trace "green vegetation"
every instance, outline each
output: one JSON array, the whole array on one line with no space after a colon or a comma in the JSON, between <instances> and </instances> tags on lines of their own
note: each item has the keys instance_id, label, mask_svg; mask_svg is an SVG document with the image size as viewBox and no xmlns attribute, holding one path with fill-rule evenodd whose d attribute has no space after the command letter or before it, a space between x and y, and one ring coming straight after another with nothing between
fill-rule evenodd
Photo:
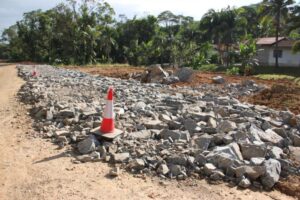
<instances>
[{"instance_id":1,"label":"green vegetation","mask_svg":"<svg viewBox=\"0 0 300 200\"><path fill-rule=\"evenodd\" d=\"M288 75L276 74L258 74L260 75L256 75L255 77L265 80L288 80L292 81L297 84L300 85L300 77L296 77Z\"/></svg>"},{"instance_id":2,"label":"green vegetation","mask_svg":"<svg viewBox=\"0 0 300 200\"><path fill-rule=\"evenodd\" d=\"M227 68L226 73L228 75L238 75L240 70L238 67L233 67L228 69Z\"/></svg>"},{"instance_id":3,"label":"green vegetation","mask_svg":"<svg viewBox=\"0 0 300 200\"><path fill-rule=\"evenodd\" d=\"M202 65L202 66L197 69L204 72L214 72L218 70L218 68L216 64L205 64L207 65Z\"/></svg>"},{"instance_id":4,"label":"green vegetation","mask_svg":"<svg viewBox=\"0 0 300 200\"><path fill-rule=\"evenodd\" d=\"M198 21L188 16L176 15L169 11L165 11L156 16L149 15L141 18L134 17L130 20L125 16L116 17L114 10L109 4L101 0L91 1L80 0L76 1L68 0L67 3L60 4L48 11L36 10L24 14L23 19L3 31L0 43L0 58L16 61L24 60L61 65L86 65L98 63L124 63L137 66L161 63L173 66L188 66L205 71L216 71L218 66L233 66L237 63L241 63L242 69L251 69L255 62L254 58L257 50L253 38L259 37L292 35L297 38L300 34L299 18L300 14L300 7L292 0L264 0L260 3L238 8L227 8L219 11L210 10ZM230 69L235 73L236 69ZM299 49L299 44L295 49Z\"/></svg>"},{"instance_id":5,"label":"green vegetation","mask_svg":"<svg viewBox=\"0 0 300 200\"><path fill-rule=\"evenodd\" d=\"M294 0L263 0L261 8L261 13L265 14L264 18L268 21L272 18L275 29L276 41L275 46L275 50L279 49L278 48L278 43L281 27L281 23L286 22L287 18L288 20L288 15L289 15L291 11L289 8L289 6L293 5L295 3ZM279 66L278 61L278 55L275 55L275 61L276 59L275 66L277 67Z\"/></svg>"},{"instance_id":6,"label":"green vegetation","mask_svg":"<svg viewBox=\"0 0 300 200\"><path fill-rule=\"evenodd\" d=\"M256 75L255 77L266 80L278 80L282 79L293 80L297 78L292 76L287 75L271 74L258 74L260 75Z\"/></svg>"}]
</instances>

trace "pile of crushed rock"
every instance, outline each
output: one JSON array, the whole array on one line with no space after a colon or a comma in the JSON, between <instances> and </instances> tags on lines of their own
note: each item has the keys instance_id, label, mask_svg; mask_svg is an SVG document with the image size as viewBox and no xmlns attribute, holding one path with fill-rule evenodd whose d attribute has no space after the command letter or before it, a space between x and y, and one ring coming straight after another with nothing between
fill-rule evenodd
<instances>
[{"instance_id":1,"label":"pile of crushed rock","mask_svg":"<svg viewBox=\"0 0 300 200\"><path fill-rule=\"evenodd\" d=\"M76 162L109 162L134 173L154 175L164 178L185 179L189 177L206 176L212 181L226 181L244 188L252 186L260 188L271 189L280 178L293 174L300 174L300 169L289 158L291 152L300 151L300 116L296 116L288 111L277 111L264 106L252 105L239 102L235 97L254 93L262 88L251 81L240 84L227 84L222 90L212 85L204 85L197 88L173 88L167 85L152 83L144 84L134 80L125 80L103 77L93 76L79 72L43 65L37 67L38 77L31 77L33 67L26 65L18 65L19 75L27 81L20 90L18 95L23 102L32 105L31 114L34 119L33 127L45 137L50 138L62 148L72 147L76 153ZM106 141L93 134L93 129L99 127L101 123L106 93L109 86L113 86L115 91L115 114L116 128L123 130L124 134L112 141Z\"/></svg>"}]
</instances>

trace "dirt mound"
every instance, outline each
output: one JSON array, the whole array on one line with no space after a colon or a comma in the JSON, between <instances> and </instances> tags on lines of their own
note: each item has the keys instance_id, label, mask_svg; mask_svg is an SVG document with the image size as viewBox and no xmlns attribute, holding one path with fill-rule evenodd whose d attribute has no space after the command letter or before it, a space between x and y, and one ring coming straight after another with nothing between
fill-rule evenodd
<instances>
[{"instance_id":1,"label":"dirt mound","mask_svg":"<svg viewBox=\"0 0 300 200\"><path fill-rule=\"evenodd\" d=\"M269 88L265 89L257 94L247 98L246 101L251 102L249 103L263 105L276 109L284 110L288 109L292 112L296 114L300 114L300 87L292 84L286 85L288 84L274 84Z\"/></svg>"},{"instance_id":2,"label":"dirt mound","mask_svg":"<svg viewBox=\"0 0 300 200\"><path fill-rule=\"evenodd\" d=\"M111 66L103 67L66 67L67 69L76 70L94 75L98 75L116 78L126 79L133 78L138 75L143 73L145 70L145 68L139 67L133 67L125 66L127 67Z\"/></svg>"},{"instance_id":3,"label":"dirt mound","mask_svg":"<svg viewBox=\"0 0 300 200\"><path fill-rule=\"evenodd\" d=\"M299 199L300 199L300 176L291 176L286 179L281 181L276 185L276 189L277 189L283 193L287 194L288 195L293 196Z\"/></svg>"}]
</instances>

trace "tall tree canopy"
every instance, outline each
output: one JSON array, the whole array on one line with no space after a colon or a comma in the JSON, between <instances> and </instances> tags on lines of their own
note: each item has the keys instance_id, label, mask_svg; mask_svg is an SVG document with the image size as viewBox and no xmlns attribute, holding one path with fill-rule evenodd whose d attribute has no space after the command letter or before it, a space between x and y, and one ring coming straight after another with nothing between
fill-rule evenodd
<instances>
[{"instance_id":1,"label":"tall tree canopy","mask_svg":"<svg viewBox=\"0 0 300 200\"><path fill-rule=\"evenodd\" d=\"M114 10L110 5L102 0L69 0L47 11L36 10L24 14L23 19L3 31L0 43L0 57L17 61L22 60L29 60L37 62L64 64L115 63L128 63L134 65L147 65L159 63L169 63L169 65L189 66L198 67L204 63L216 63L228 66L239 56L234 53L239 50L238 44L250 38L255 38L267 36L285 36L289 35L294 38L299 39L300 35L299 21L300 11L299 5L295 5L293 0L263 0L261 3L237 8L226 8L219 10L209 10L198 22L189 16L177 15L169 11L165 11L156 16L150 15L140 18L134 17L130 19L123 15L116 19ZM298 43L294 49L300 48Z\"/></svg>"}]
</instances>

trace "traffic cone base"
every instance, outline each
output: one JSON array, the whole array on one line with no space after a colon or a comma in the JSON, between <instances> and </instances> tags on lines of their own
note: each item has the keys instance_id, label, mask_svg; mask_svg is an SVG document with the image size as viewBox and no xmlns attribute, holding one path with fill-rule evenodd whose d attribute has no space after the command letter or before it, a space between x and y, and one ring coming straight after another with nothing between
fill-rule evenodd
<instances>
[{"instance_id":1,"label":"traffic cone base","mask_svg":"<svg viewBox=\"0 0 300 200\"><path fill-rule=\"evenodd\" d=\"M93 134L101 137L102 138L109 140L112 140L116 138L122 134L123 132L122 130L118 129L114 129L114 131L110 133L105 133L101 132L100 127L98 127L91 130L92 135Z\"/></svg>"}]
</instances>

